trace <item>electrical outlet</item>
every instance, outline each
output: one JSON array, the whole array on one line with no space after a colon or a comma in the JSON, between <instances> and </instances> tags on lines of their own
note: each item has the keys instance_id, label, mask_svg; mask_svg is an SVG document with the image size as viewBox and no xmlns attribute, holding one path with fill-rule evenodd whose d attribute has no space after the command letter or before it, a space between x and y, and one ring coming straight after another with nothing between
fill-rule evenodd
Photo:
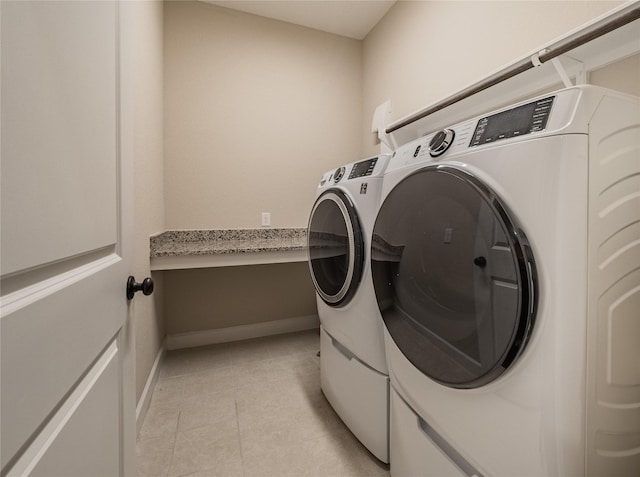
<instances>
[{"instance_id":1,"label":"electrical outlet","mask_svg":"<svg viewBox=\"0 0 640 477\"><path fill-rule=\"evenodd\" d=\"M270 226L271 224L271 216L270 212L263 212L262 214L262 218L261 220L262 226Z\"/></svg>"}]
</instances>

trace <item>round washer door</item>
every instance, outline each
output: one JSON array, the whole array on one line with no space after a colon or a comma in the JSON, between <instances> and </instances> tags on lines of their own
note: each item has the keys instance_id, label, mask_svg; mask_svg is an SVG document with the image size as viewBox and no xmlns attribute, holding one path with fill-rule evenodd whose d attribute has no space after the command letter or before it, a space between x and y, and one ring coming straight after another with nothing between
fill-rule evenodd
<instances>
[{"instance_id":1,"label":"round washer door","mask_svg":"<svg viewBox=\"0 0 640 477\"><path fill-rule=\"evenodd\" d=\"M444 166L435 166L422 169L404 178L389 194L380 209L373 232L371 256L372 275L378 304L387 329L396 344L410 362L427 376L444 385L457 388L473 388L487 384L502 374L522 354L534 324L536 301L536 271L531 251L523 232L497 196L480 180L456 168Z\"/></svg>"},{"instance_id":2,"label":"round washer door","mask_svg":"<svg viewBox=\"0 0 640 477\"><path fill-rule=\"evenodd\" d=\"M331 306L342 306L347 304L353 296L361 280L364 260L364 244L363 235L358 217L352 202L348 196L339 189L330 189L323 193L316 201L311 211L308 229L309 262L312 279L317 292L324 302Z\"/></svg>"}]
</instances>

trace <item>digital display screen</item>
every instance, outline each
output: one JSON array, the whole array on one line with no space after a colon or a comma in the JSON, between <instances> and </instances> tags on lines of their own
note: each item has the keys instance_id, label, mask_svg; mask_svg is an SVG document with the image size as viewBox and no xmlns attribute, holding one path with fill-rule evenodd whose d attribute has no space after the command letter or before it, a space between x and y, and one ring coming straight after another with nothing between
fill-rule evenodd
<instances>
[{"instance_id":1,"label":"digital display screen","mask_svg":"<svg viewBox=\"0 0 640 477\"><path fill-rule=\"evenodd\" d=\"M498 140L520 136L544 130L546 126L554 99L556 97L550 97L480 119L477 124L476 128L469 147L490 143Z\"/></svg>"},{"instance_id":2,"label":"digital display screen","mask_svg":"<svg viewBox=\"0 0 640 477\"><path fill-rule=\"evenodd\" d=\"M377 158L373 158L368 160L355 163L349 175L349 179L371 175L373 172L375 165L377 161Z\"/></svg>"}]
</instances>

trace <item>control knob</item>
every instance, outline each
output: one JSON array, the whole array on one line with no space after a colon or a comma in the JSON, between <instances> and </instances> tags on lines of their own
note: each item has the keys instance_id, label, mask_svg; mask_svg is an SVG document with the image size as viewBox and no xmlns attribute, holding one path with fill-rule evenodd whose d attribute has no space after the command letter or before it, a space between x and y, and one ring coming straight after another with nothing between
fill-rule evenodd
<instances>
[{"instance_id":1,"label":"control knob","mask_svg":"<svg viewBox=\"0 0 640 477\"><path fill-rule=\"evenodd\" d=\"M334 182L336 183L340 181L344 175L346 170L344 166L343 166L339 168L334 172Z\"/></svg>"},{"instance_id":2,"label":"control knob","mask_svg":"<svg viewBox=\"0 0 640 477\"><path fill-rule=\"evenodd\" d=\"M445 129L436 133L430 142L428 147L431 157L436 157L442 155L451 145L455 136L454 130L450 129Z\"/></svg>"}]
</instances>

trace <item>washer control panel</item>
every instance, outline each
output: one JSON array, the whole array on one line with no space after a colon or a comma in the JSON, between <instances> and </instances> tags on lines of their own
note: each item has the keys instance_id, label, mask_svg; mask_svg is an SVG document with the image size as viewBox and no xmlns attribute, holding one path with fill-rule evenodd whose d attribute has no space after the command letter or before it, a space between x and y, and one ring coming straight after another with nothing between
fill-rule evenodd
<instances>
[{"instance_id":1,"label":"washer control panel","mask_svg":"<svg viewBox=\"0 0 640 477\"><path fill-rule=\"evenodd\" d=\"M381 178L388 163L390 158L390 154L382 154L348 164L326 172L321 177L318 188L329 187L335 184L366 178L372 179L377 178Z\"/></svg>"},{"instance_id":2,"label":"washer control panel","mask_svg":"<svg viewBox=\"0 0 640 477\"><path fill-rule=\"evenodd\" d=\"M470 143L469 147L481 145L504 139L515 137L541 131L545 129L554 100L556 96L552 96L511 109L486 117L479 119Z\"/></svg>"}]
</instances>

